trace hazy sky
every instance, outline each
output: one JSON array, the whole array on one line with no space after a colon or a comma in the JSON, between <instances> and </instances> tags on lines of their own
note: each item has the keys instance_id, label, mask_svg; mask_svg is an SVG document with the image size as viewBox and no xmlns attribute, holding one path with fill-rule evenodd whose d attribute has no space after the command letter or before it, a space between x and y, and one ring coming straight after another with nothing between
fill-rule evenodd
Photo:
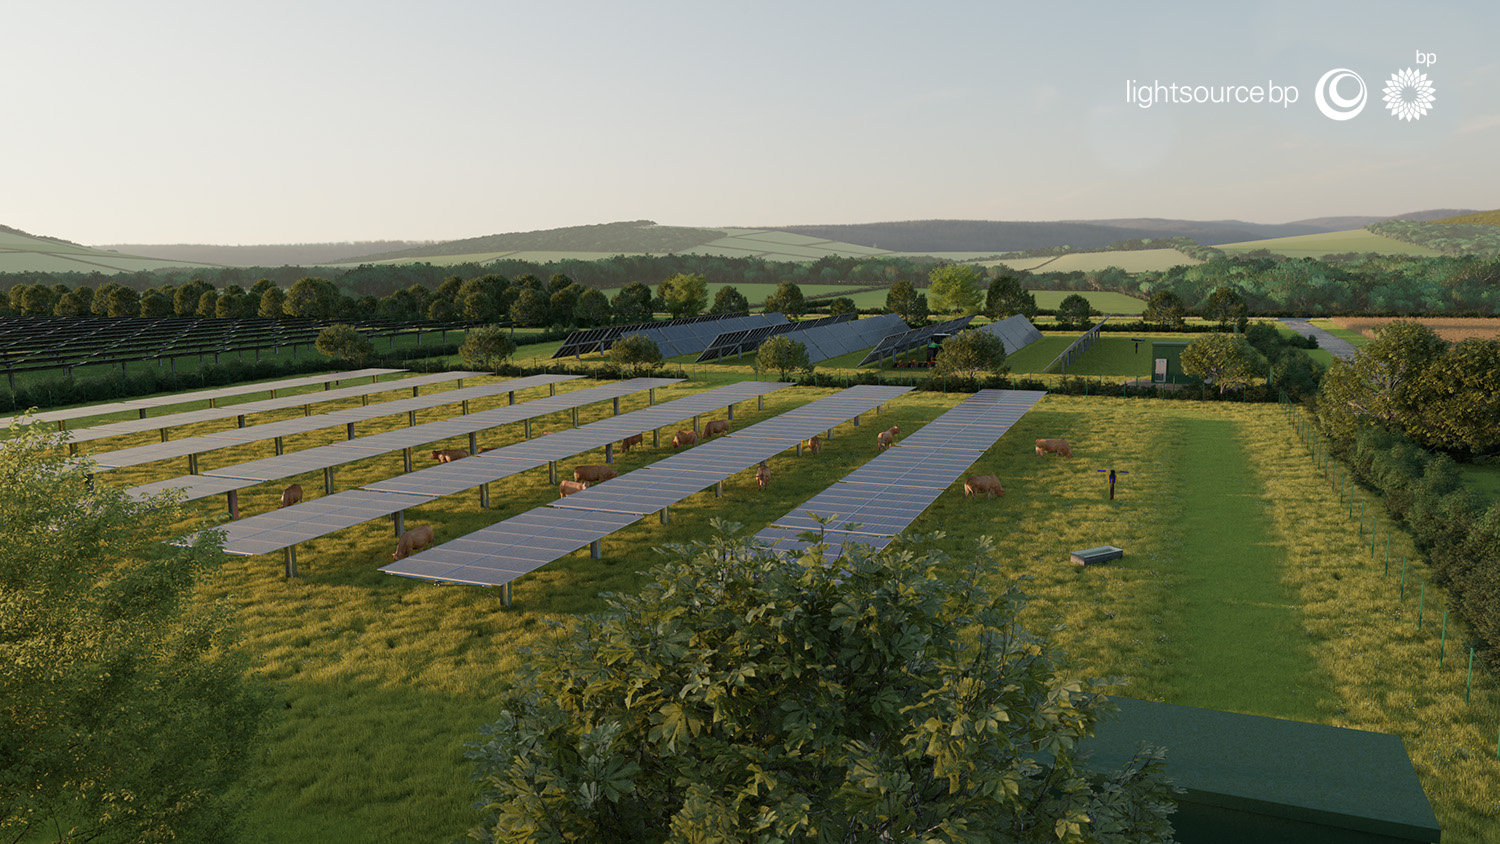
<instances>
[{"instance_id":1,"label":"hazy sky","mask_svg":"<svg viewBox=\"0 0 1500 844\"><path fill-rule=\"evenodd\" d=\"M632 219L684 225L778 225L938 218L1042 220L1148 216L1281 222L1316 216L1386 214L1436 207L1500 208L1500 50L1500 3L1254 2L1235 3L779 2L262 2L142 2L4 3L5 41L0 223L87 243L253 243L448 238ZM1126 82L1231 87L1232 98L1296 87L1295 103L1130 103ZM1319 78L1337 67L1355 71L1367 85L1366 107L1352 120L1330 120L1314 101ZM1383 102L1386 80L1406 68L1426 73L1436 99L1420 120L1394 119ZM1335 99L1353 99L1359 83L1348 77L1334 88Z\"/></svg>"}]
</instances>

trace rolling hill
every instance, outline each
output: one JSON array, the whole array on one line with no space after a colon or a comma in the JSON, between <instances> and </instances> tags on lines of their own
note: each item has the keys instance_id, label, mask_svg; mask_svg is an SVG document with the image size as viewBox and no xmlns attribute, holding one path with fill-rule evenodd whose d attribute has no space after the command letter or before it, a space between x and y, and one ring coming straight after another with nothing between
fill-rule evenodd
<instances>
[{"instance_id":1,"label":"rolling hill","mask_svg":"<svg viewBox=\"0 0 1500 844\"><path fill-rule=\"evenodd\" d=\"M57 238L38 236L7 226L0 226L0 272L98 272L108 274L175 267L202 266L200 262L183 262L116 252L84 246Z\"/></svg>"},{"instance_id":2,"label":"rolling hill","mask_svg":"<svg viewBox=\"0 0 1500 844\"><path fill-rule=\"evenodd\" d=\"M1500 226L1500 210L1491 210L1493 211L1477 212L1435 220L1432 222L1457 225L1485 225Z\"/></svg>"}]
</instances>

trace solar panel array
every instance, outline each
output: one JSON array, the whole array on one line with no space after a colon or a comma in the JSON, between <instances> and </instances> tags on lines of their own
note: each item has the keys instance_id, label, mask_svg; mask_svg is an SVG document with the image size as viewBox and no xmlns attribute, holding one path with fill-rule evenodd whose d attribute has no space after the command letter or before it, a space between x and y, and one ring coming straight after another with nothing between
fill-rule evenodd
<instances>
[{"instance_id":1,"label":"solar panel array","mask_svg":"<svg viewBox=\"0 0 1500 844\"><path fill-rule=\"evenodd\" d=\"M1067 366L1079 359L1099 336L1103 325L1110 317L1106 316L1081 335L1051 362L1047 366L1043 371L1049 370L1054 366L1060 365L1062 373L1066 373Z\"/></svg>"},{"instance_id":2,"label":"solar panel array","mask_svg":"<svg viewBox=\"0 0 1500 844\"><path fill-rule=\"evenodd\" d=\"M304 472L328 468L451 437L477 433L491 428L629 395L647 389L678 383L680 379L639 378L473 413L452 419L415 426L204 472L202 476L242 479L240 489L264 481L289 477ZM129 488L126 493L137 499L168 489L183 489L191 500L224 491L220 485L205 485L198 482L199 476L190 476Z\"/></svg>"},{"instance_id":3,"label":"solar panel array","mask_svg":"<svg viewBox=\"0 0 1500 844\"><path fill-rule=\"evenodd\" d=\"M328 383L344 380L405 372L400 369L368 368L359 370L242 385L102 404L34 414L31 419L36 422L60 421L104 415L147 408L219 399L240 395ZM0 418L0 427L7 427L20 416Z\"/></svg>"},{"instance_id":4,"label":"solar panel array","mask_svg":"<svg viewBox=\"0 0 1500 844\"><path fill-rule=\"evenodd\" d=\"M71 442L78 443L152 431L163 431L175 427L312 405L318 403L425 386L489 374L480 372L453 371L315 392L142 418L71 430Z\"/></svg>"},{"instance_id":5,"label":"solar panel array","mask_svg":"<svg viewBox=\"0 0 1500 844\"><path fill-rule=\"evenodd\" d=\"M1001 340L1007 355L1013 354L1033 342L1042 339L1040 331L1023 315L1017 314L1002 320L990 323L977 329L996 335Z\"/></svg>"},{"instance_id":6,"label":"solar panel array","mask_svg":"<svg viewBox=\"0 0 1500 844\"><path fill-rule=\"evenodd\" d=\"M614 533L652 511L665 511L670 505L794 446L797 442L898 396L911 388L861 385L849 389L635 471L383 567L384 572L423 579L494 586L502 585ZM778 433L767 435L764 426L773 426Z\"/></svg>"},{"instance_id":7,"label":"solar panel array","mask_svg":"<svg viewBox=\"0 0 1500 844\"><path fill-rule=\"evenodd\" d=\"M732 354L741 355L745 352L754 350L767 339L780 334L854 320L858 314L850 313L794 323L787 322L719 334L697 358L695 362L709 362Z\"/></svg>"},{"instance_id":8,"label":"solar panel array","mask_svg":"<svg viewBox=\"0 0 1500 844\"><path fill-rule=\"evenodd\" d=\"M819 535L826 547L825 559L838 558L849 544L858 543L876 549L883 548L912 523L986 452L1005 432L1045 395L1045 391L982 390L782 517L755 535L756 540L778 552L801 553L814 544L801 535L810 531ZM814 515L829 520L825 527Z\"/></svg>"},{"instance_id":9,"label":"solar panel array","mask_svg":"<svg viewBox=\"0 0 1500 844\"><path fill-rule=\"evenodd\" d=\"M674 319L662 322L649 322L574 331L554 354L553 359L609 350L618 339L643 332L656 342L664 357L669 357L701 351L720 333L748 329L787 321L783 314L745 315L747 314L720 314Z\"/></svg>"},{"instance_id":10,"label":"solar panel array","mask_svg":"<svg viewBox=\"0 0 1500 844\"><path fill-rule=\"evenodd\" d=\"M712 411L788 386L777 382L740 382L669 402L501 448L472 457L401 475L363 487L318 498L324 509L342 507L345 500L368 508L372 495L415 496L422 503L477 487L539 466L614 442L625 432L634 433ZM329 520L329 529L309 536L306 528L287 529L278 541L276 533L266 527L284 525L284 510L227 523L225 552L244 556L269 552L360 523ZM247 479L281 477L275 458L234 467L215 476L232 472ZM286 457L305 457L302 472L320 468L333 451L359 447L360 439L350 443L299 452ZM393 507L375 515L386 515L414 504ZM196 493L197 479L188 479L193 486L187 487ZM540 404L546 400L538 400L515 408ZM214 485L212 494L226 490ZM371 454L384 453L384 449L372 449ZM297 510L306 505L300 504L287 510ZM659 381L664 379L636 379L640 381Z\"/></svg>"},{"instance_id":11,"label":"solar panel array","mask_svg":"<svg viewBox=\"0 0 1500 844\"><path fill-rule=\"evenodd\" d=\"M847 323L817 327L791 332L784 336L804 344L807 348L810 362L814 363L869 348L878 344L893 333L906 331L905 323L896 314L885 314Z\"/></svg>"},{"instance_id":12,"label":"solar panel array","mask_svg":"<svg viewBox=\"0 0 1500 844\"><path fill-rule=\"evenodd\" d=\"M927 344L935 334L951 334L963 329L974 319L974 315L967 316L887 336L856 365L862 366L872 362L894 357L907 351Z\"/></svg>"}]
</instances>

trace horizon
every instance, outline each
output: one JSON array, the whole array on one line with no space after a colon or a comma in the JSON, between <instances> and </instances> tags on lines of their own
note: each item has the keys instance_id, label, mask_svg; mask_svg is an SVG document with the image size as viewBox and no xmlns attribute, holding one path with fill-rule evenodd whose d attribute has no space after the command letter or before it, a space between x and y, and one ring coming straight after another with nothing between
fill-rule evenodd
<instances>
[{"instance_id":1,"label":"horizon","mask_svg":"<svg viewBox=\"0 0 1500 844\"><path fill-rule=\"evenodd\" d=\"M14 32L66 32L66 61L59 61L56 39L23 38L0 58L0 71L31 83L16 92L1 150L14 167L0 206L0 224L84 244L274 244L445 240L641 219L677 226L755 228L933 220L1044 222L1153 218L1274 224L1341 216L1391 216L1429 209L1491 209L1500 114L1493 88L1500 69L1483 38L1500 24L1500 8L1465 1L1431 5L1337 2L1310 9L1277 0L1233 8L1085 6L1063 13L1023 6L954 2L915 11L902 4L765 4L754 12L665 1L629 7L583 2L511 9L447 1L416 15L388 1L351 11L331 4L272 4L247 12L172 1L139 6L23 7L11 11ZM1431 86L1432 100L1401 118L1383 90L1406 69L1427 76L1399 96ZM1368 99L1351 119L1324 117L1358 92L1339 69L1358 74ZM1176 84L1207 101L1174 103Z\"/></svg>"}]
</instances>

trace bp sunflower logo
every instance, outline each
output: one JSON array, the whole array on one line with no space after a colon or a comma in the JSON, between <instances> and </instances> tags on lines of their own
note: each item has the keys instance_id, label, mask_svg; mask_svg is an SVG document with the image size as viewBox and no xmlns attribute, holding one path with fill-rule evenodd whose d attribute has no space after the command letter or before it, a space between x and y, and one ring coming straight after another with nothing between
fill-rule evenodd
<instances>
[{"instance_id":1,"label":"bp sunflower logo","mask_svg":"<svg viewBox=\"0 0 1500 844\"><path fill-rule=\"evenodd\" d=\"M1384 89L1386 107L1395 118L1408 121L1418 120L1427 114L1435 99L1433 86L1424 73L1409 68L1397 72L1388 80Z\"/></svg>"}]
</instances>

